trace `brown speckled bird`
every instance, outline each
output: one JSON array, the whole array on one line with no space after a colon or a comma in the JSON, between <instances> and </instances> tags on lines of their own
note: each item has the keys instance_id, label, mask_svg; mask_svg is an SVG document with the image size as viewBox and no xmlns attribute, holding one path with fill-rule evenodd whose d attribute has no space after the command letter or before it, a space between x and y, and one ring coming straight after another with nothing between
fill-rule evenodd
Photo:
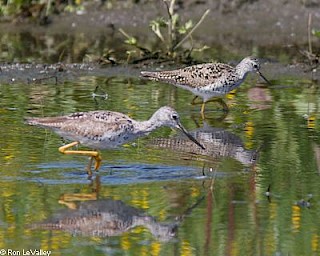
<instances>
[{"instance_id":1,"label":"brown speckled bird","mask_svg":"<svg viewBox=\"0 0 320 256\"><path fill-rule=\"evenodd\" d=\"M197 96L191 101L193 102L198 96L203 98L203 101L201 109L201 113L204 114L205 104L210 98L224 95L236 88L244 81L249 72L256 72L269 84L271 83L261 74L259 61L255 58L251 57L245 57L235 68L227 64L219 63L211 63L194 65L180 69L168 71L151 72L147 71L142 71L140 76L150 79L150 80L161 81L172 84L176 86L190 91ZM225 103L224 102L224 107L228 108Z\"/></svg>"},{"instance_id":2,"label":"brown speckled bird","mask_svg":"<svg viewBox=\"0 0 320 256\"><path fill-rule=\"evenodd\" d=\"M98 151L90 151L68 150L72 147L78 144L82 144L93 149L101 149L114 148L142 136L147 135L159 127L166 126L178 129L184 133L188 138L202 148L205 148L190 135L182 125L178 113L170 107L165 106L156 111L148 121L137 121L119 112L103 111L80 112L62 116L38 118L27 118L26 123L30 125L34 125L53 130L62 137L73 142L59 148L59 152L66 154L74 154L90 156L96 160L95 166L95 170L99 169L101 162L101 158ZM91 174L91 169L88 173Z\"/></svg>"}]
</instances>

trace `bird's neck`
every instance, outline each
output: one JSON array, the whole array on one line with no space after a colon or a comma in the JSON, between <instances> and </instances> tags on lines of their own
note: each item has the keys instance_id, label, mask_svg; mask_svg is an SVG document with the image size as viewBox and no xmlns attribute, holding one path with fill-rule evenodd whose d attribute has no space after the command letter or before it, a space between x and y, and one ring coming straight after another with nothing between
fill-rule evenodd
<instances>
[{"instance_id":1,"label":"bird's neck","mask_svg":"<svg viewBox=\"0 0 320 256\"><path fill-rule=\"evenodd\" d=\"M236 68L236 72L240 80L244 80L248 73L248 72L247 68L243 67L242 65L238 65Z\"/></svg>"},{"instance_id":2,"label":"bird's neck","mask_svg":"<svg viewBox=\"0 0 320 256\"><path fill-rule=\"evenodd\" d=\"M165 223L157 222L153 217L147 216L134 216L133 218L132 225L133 227L138 226L143 226L145 227L156 237L164 239L169 239L172 235L177 226L177 223Z\"/></svg>"},{"instance_id":3,"label":"bird's neck","mask_svg":"<svg viewBox=\"0 0 320 256\"><path fill-rule=\"evenodd\" d=\"M156 121L151 118L149 120L145 121L137 122L136 124L138 133L144 134L148 134L160 127L162 125L158 122L154 122Z\"/></svg>"}]
</instances>

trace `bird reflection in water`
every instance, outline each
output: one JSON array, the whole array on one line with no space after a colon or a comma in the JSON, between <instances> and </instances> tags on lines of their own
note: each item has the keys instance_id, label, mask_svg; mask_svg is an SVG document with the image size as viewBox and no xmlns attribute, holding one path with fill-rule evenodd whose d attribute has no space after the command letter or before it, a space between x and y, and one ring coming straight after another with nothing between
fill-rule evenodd
<instances>
[{"instance_id":1,"label":"bird reflection in water","mask_svg":"<svg viewBox=\"0 0 320 256\"><path fill-rule=\"evenodd\" d=\"M123 232L128 232L138 226L142 226L148 229L153 236L160 241L166 242L172 240L177 234L179 224L183 221L184 217L190 214L195 207L205 198L203 196L199 199L180 216L176 217L172 222L158 222L155 217L148 215L142 210L131 206L120 200L106 199L97 199L99 191L93 188L91 193L86 193L64 194L60 197L59 203L66 205L69 208L58 212L52 218L39 223L35 223L31 225L31 229L56 230L67 231L73 235L99 237L120 236ZM100 184L99 179L96 186L99 190Z\"/></svg>"},{"instance_id":2,"label":"bird reflection in water","mask_svg":"<svg viewBox=\"0 0 320 256\"><path fill-rule=\"evenodd\" d=\"M177 229L177 223L165 223L157 222L155 218L147 215L141 210L128 205L119 200L107 199L100 199L102 200L78 202L77 209L67 209L56 214L53 218L42 223L33 224L32 229L58 230L67 231L73 235L90 236L102 237L117 236L138 226L144 226L151 232L153 236L162 241L167 241L171 239L175 236Z\"/></svg>"},{"instance_id":3,"label":"bird reflection in water","mask_svg":"<svg viewBox=\"0 0 320 256\"><path fill-rule=\"evenodd\" d=\"M258 150L252 150L246 149L240 137L222 128L218 128L210 126L206 121L203 121L203 127L198 128L190 132L203 146L204 144L205 150L195 146L187 140L182 137L168 138L155 138L152 142L152 146L159 148L167 148L182 152L190 153L193 155L202 155L210 157L210 159L232 158L238 161L244 165L250 165L255 164L258 156Z\"/></svg>"}]
</instances>

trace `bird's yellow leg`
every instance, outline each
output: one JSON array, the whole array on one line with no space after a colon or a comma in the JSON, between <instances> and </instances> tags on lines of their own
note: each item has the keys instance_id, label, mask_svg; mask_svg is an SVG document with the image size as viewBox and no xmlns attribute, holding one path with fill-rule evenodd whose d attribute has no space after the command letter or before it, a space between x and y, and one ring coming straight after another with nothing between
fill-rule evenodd
<instances>
[{"instance_id":1,"label":"bird's yellow leg","mask_svg":"<svg viewBox=\"0 0 320 256\"><path fill-rule=\"evenodd\" d=\"M76 141L71 143L70 143L66 145L59 147L59 152L66 154L69 154L65 151L68 151L68 149L79 144L80 143Z\"/></svg>"},{"instance_id":2,"label":"bird's yellow leg","mask_svg":"<svg viewBox=\"0 0 320 256\"><path fill-rule=\"evenodd\" d=\"M205 107L205 103L207 102L202 102L201 111L200 110L201 114L204 114Z\"/></svg>"},{"instance_id":3,"label":"bird's yellow leg","mask_svg":"<svg viewBox=\"0 0 320 256\"><path fill-rule=\"evenodd\" d=\"M87 172L89 176L90 179L92 175L92 173L91 169L93 158L93 157L90 157L89 162L87 166Z\"/></svg>"},{"instance_id":4,"label":"bird's yellow leg","mask_svg":"<svg viewBox=\"0 0 320 256\"><path fill-rule=\"evenodd\" d=\"M203 101L202 104L200 114L201 112L201 116L204 121L205 118L205 114L204 113L205 107L205 103L207 103Z\"/></svg>"},{"instance_id":5,"label":"bird's yellow leg","mask_svg":"<svg viewBox=\"0 0 320 256\"><path fill-rule=\"evenodd\" d=\"M59 149L60 152L64 154L70 154L81 155L90 156L95 159L95 170L98 170L101 165L101 161L102 161L101 157L98 151L86 151L74 150L70 150L68 149L79 144L79 142L72 142L72 143L62 146Z\"/></svg>"},{"instance_id":6,"label":"bird's yellow leg","mask_svg":"<svg viewBox=\"0 0 320 256\"><path fill-rule=\"evenodd\" d=\"M95 159L95 170L98 170L100 168L102 159L99 153L100 152L96 152L99 154L95 156L93 156Z\"/></svg>"}]
</instances>

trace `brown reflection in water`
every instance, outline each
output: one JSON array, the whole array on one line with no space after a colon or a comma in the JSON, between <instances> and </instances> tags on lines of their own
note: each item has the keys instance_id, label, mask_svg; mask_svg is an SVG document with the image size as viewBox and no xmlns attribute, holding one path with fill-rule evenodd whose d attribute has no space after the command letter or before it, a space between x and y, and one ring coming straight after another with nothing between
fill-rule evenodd
<instances>
[{"instance_id":1,"label":"brown reflection in water","mask_svg":"<svg viewBox=\"0 0 320 256\"><path fill-rule=\"evenodd\" d=\"M259 87L253 87L249 89L247 94L250 101L250 108L262 110L271 108L272 96L271 98L270 92L267 88Z\"/></svg>"},{"instance_id":2,"label":"brown reflection in water","mask_svg":"<svg viewBox=\"0 0 320 256\"><path fill-rule=\"evenodd\" d=\"M232 158L240 162L245 165L250 165L255 163L257 158L258 153L257 150L247 150L244 146L242 140L236 135L226 130L221 128L217 128L209 126L205 121L203 127L202 127L190 132L200 143L204 145L205 149L202 149L193 145L193 143L186 139L182 137L168 138L157 138L151 141L151 146L159 148L168 148L173 150L177 150L181 152L185 152L198 155L203 155L208 156L214 159L218 159L228 157Z\"/></svg>"},{"instance_id":3,"label":"brown reflection in water","mask_svg":"<svg viewBox=\"0 0 320 256\"><path fill-rule=\"evenodd\" d=\"M120 200L114 200L110 198L106 199L98 199L100 188L100 179L97 175L90 185L92 188L92 193L63 194L60 198L58 202L65 205L69 208L55 213L53 217L39 223L35 223L31 225L31 229L57 230L69 232L73 235L97 237L121 236L124 232L129 232L136 227L142 226L149 230L152 235L157 239L164 242L169 241L177 235L178 227L185 219L185 217L191 214L193 210L198 207L200 203L204 200L205 196L200 196L195 202L180 215L174 218L174 221L168 222L158 222L155 217L148 215L143 210L131 206ZM210 211L209 216L213 215ZM207 199L211 201L212 197Z\"/></svg>"},{"instance_id":4,"label":"brown reflection in water","mask_svg":"<svg viewBox=\"0 0 320 256\"><path fill-rule=\"evenodd\" d=\"M313 146L313 150L315 154L315 157L317 166L318 174L320 174L320 149L319 145L318 145L314 143Z\"/></svg>"},{"instance_id":5,"label":"brown reflection in water","mask_svg":"<svg viewBox=\"0 0 320 256\"><path fill-rule=\"evenodd\" d=\"M176 235L177 227L177 223L165 223L157 222L155 218L147 215L141 210L128 205L119 200L105 199L90 201L78 202L76 208L62 211L58 213L53 218L40 223L32 224L32 229L57 230L67 231L73 235L105 237L118 236L125 232L129 231L135 227L140 226L144 226L151 232L153 236L162 241L167 241L171 239Z\"/></svg>"},{"instance_id":6,"label":"brown reflection in water","mask_svg":"<svg viewBox=\"0 0 320 256\"><path fill-rule=\"evenodd\" d=\"M210 242L213 240L211 239L212 233L212 226L213 208L213 191L210 189L208 189L207 194L207 199L206 216L205 237L204 252L207 254L209 254Z\"/></svg>"},{"instance_id":7,"label":"brown reflection in water","mask_svg":"<svg viewBox=\"0 0 320 256\"><path fill-rule=\"evenodd\" d=\"M140 209L138 209L127 204L120 200L106 199L98 199L100 188L100 179L98 175L90 186L92 186L92 193L86 193L64 194L59 198L59 203L66 205L69 209L64 210L56 213L54 217L43 222L33 224L31 229L58 230L66 231L74 235L104 237L117 236L138 226L144 226L151 232L153 236L162 241L168 241L173 238L176 234L178 226L178 222L166 223L159 222L152 216L148 216Z\"/></svg>"},{"instance_id":8,"label":"brown reflection in water","mask_svg":"<svg viewBox=\"0 0 320 256\"><path fill-rule=\"evenodd\" d=\"M229 189L229 198L230 196L228 211L228 226L227 228L228 232L227 234L226 251L225 255L232 255L233 248L235 237L235 205L233 202L234 197L235 193L235 189L232 184L231 187Z\"/></svg>"},{"instance_id":9,"label":"brown reflection in water","mask_svg":"<svg viewBox=\"0 0 320 256\"><path fill-rule=\"evenodd\" d=\"M139 209L130 206L119 200L105 199L100 199L102 200L89 201L77 203L77 208L74 209L70 209L57 213L55 217L42 223L34 224L32 228L36 228L48 230L61 230L66 231L74 235L91 236L103 237L116 236L128 231L138 226L143 226L150 230L153 236L154 236L160 240L167 241L174 237L176 233L177 227L175 223L169 223L169 224L157 222L154 217L146 215L144 212Z\"/></svg>"}]
</instances>

